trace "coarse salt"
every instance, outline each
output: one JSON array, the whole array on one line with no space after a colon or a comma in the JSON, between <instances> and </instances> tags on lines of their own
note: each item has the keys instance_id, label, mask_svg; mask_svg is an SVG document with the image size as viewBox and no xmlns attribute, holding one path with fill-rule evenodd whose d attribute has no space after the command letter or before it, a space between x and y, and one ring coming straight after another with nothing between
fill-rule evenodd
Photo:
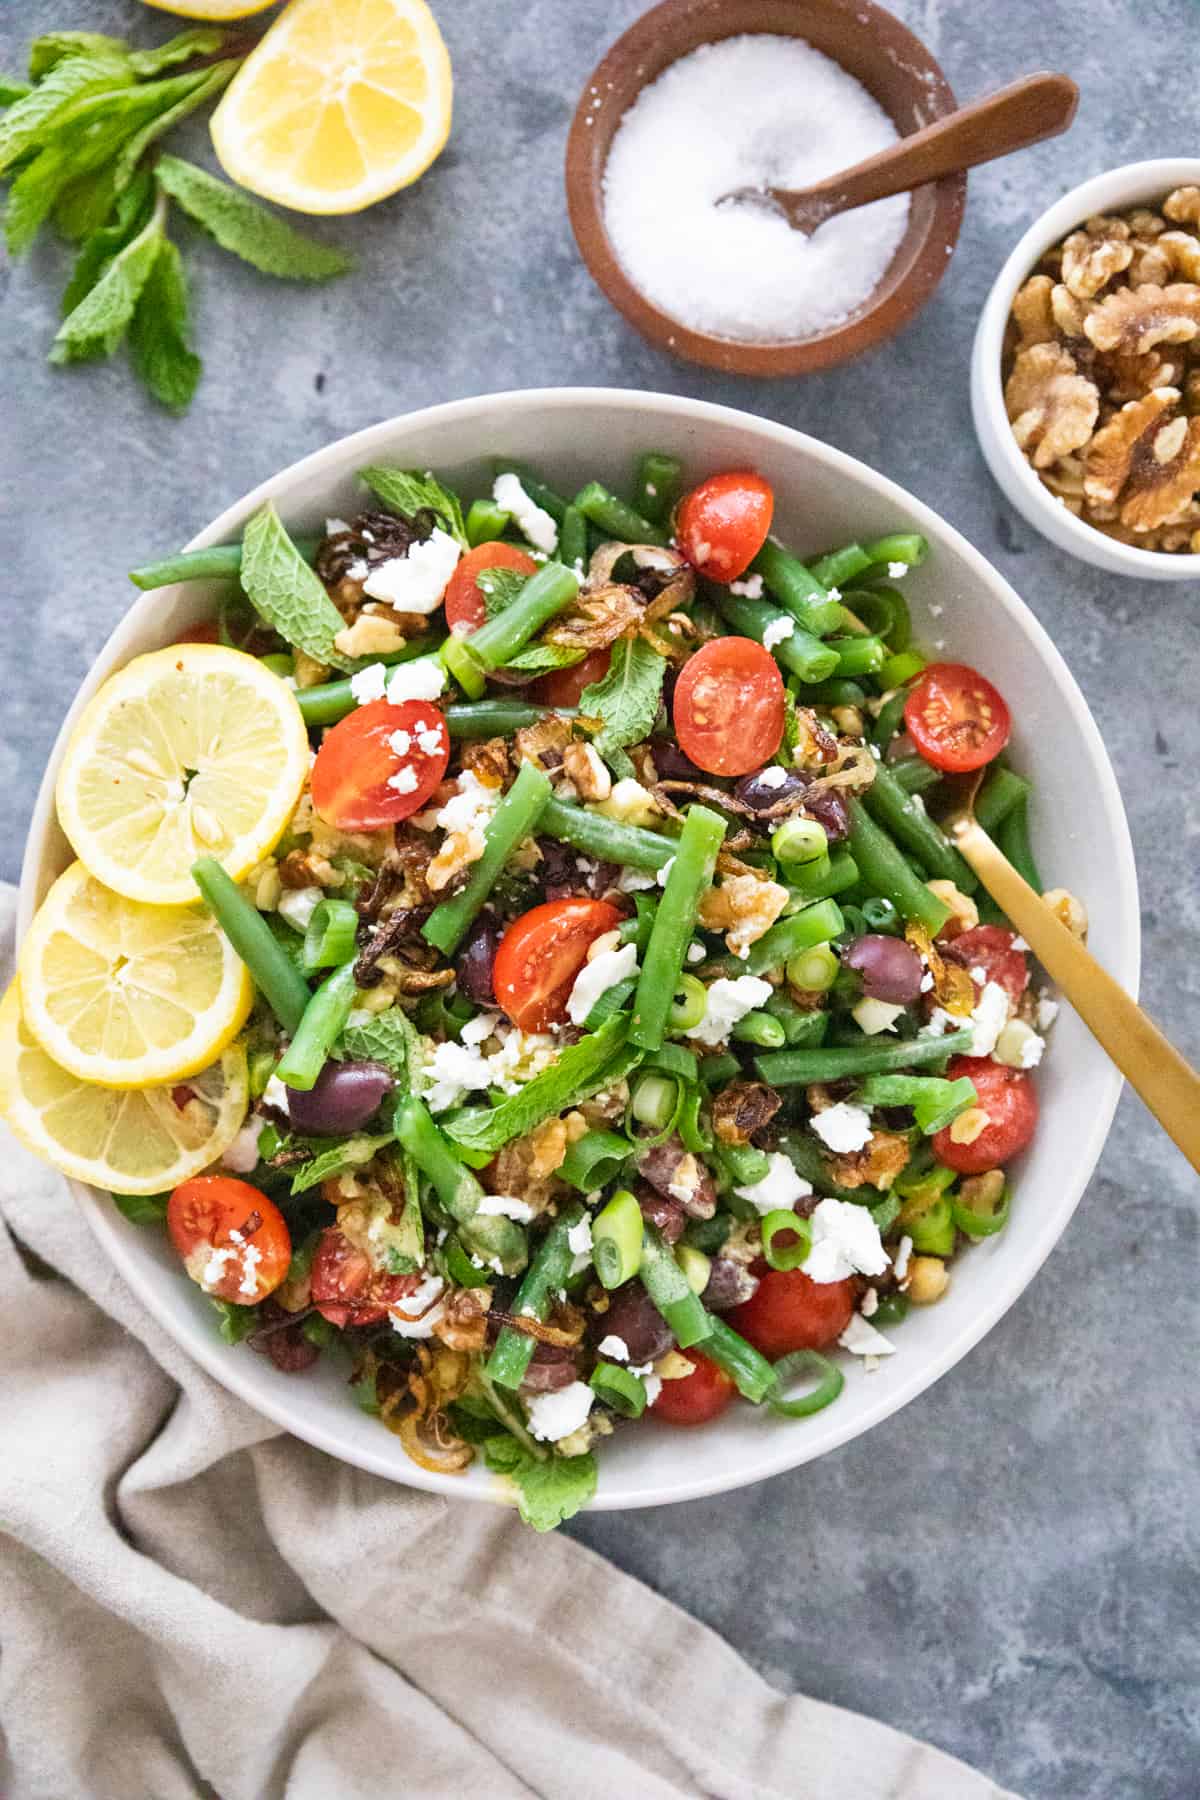
<instances>
[{"instance_id":1,"label":"coarse salt","mask_svg":"<svg viewBox=\"0 0 1200 1800\"><path fill-rule=\"evenodd\" d=\"M768 33L725 38L682 57L642 91L614 137L604 176L606 226L624 270L645 295L687 326L746 342L811 337L845 320L869 297L889 266L907 227L909 198L901 194L828 220L811 238L793 230L779 213L754 201L717 206L723 196L744 187L806 187L896 143L896 126L855 77L802 40Z\"/></svg>"}]
</instances>

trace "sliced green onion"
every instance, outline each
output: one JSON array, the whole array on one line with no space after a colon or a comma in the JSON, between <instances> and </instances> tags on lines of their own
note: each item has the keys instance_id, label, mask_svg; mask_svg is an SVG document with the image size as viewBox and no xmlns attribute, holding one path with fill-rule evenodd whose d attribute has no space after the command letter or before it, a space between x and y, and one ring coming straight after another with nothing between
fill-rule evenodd
<instances>
[{"instance_id":1,"label":"sliced green onion","mask_svg":"<svg viewBox=\"0 0 1200 1800\"><path fill-rule=\"evenodd\" d=\"M905 686L927 666L926 658L919 652L913 649L905 649L887 657L878 669L877 674L884 691Z\"/></svg>"},{"instance_id":2,"label":"sliced green onion","mask_svg":"<svg viewBox=\"0 0 1200 1800\"><path fill-rule=\"evenodd\" d=\"M511 520L511 515L490 499L476 499L471 503L466 520L467 543L473 548L502 537Z\"/></svg>"},{"instance_id":3,"label":"sliced green onion","mask_svg":"<svg viewBox=\"0 0 1200 1800\"><path fill-rule=\"evenodd\" d=\"M694 975L681 974L674 992L668 1014L668 1029L679 1032L686 1032L700 1023L704 1017L707 1009L707 993L704 985Z\"/></svg>"},{"instance_id":4,"label":"sliced green onion","mask_svg":"<svg viewBox=\"0 0 1200 1800\"><path fill-rule=\"evenodd\" d=\"M815 1350L800 1350L782 1358L774 1364L775 1386L765 1399L769 1409L776 1416L797 1418L810 1416L822 1410L838 1398L844 1385L843 1371ZM789 1399L784 1397L786 1391L794 1382L809 1381L815 1384L807 1394Z\"/></svg>"},{"instance_id":5,"label":"sliced green onion","mask_svg":"<svg viewBox=\"0 0 1200 1800\"><path fill-rule=\"evenodd\" d=\"M456 1286L468 1288L486 1285L495 1277L487 1267L477 1267L463 1247L456 1236L450 1235L442 1247L442 1255L447 1276Z\"/></svg>"},{"instance_id":6,"label":"sliced green onion","mask_svg":"<svg viewBox=\"0 0 1200 1800\"><path fill-rule=\"evenodd\" d=\"M699 1067L695 1054L684 1045L673 1043L664 1043L658 1050L647 1053L642 1066L645 1072L654 1072L677 1077L686 1083L693 1083L698 1079Z\"/></svg>"},{"instance_id":7,"label":"sliced green onion","mask_svg":"<svg viewBox=\"0 0 1200 1800\"><path fill-rule=\"evenodd\" d=\"M953 1252L956 1228L950 1196L943 1194L907 1226L916 1253L945 1257Z\"/></svg>"},{"instance_id":8,"label":"sliced green onion","mask_svg":"<svg viewBox=\"0 0 1200 1800\"><path fill-rule=\"evenodd\" d=\"M694 1294L701 1295L707 1286L711 1270L711 1261L708 1255L693 1245L681 1244L675 1250L676 1260Z\"/></svg>"},{"instance_id":9,"label":"sliced green onion","mask_svg":"<svg viewBox=\"0 0 1200 1800\"><path fill-rule=\"evenodd\" d=\"M771 841L773 853L783 863L803 865L811 863L826 855L828 850L828 838L825 829L818 821L802 818L792 818L784 821L773 831Z\"/></svg>"},{"instance_id":10,"label":"sliced green onion","mask_svg":"<svg viewBox=\"0 0 1200 1800\"><path fill-rule=\"evenodd\" d=\"M585 1194L607 1186L614 1179L635 1148L626 1138L610 1131L597 1130L589 1132L569 1146L563 1162L556 1172L558 1177Z\"/></svg>"},{"instance_id":11,"label":"sliced green onion","mask_svg":"<svg viewBox=\"0 0 1200 1800\"><path fill-rule=\"evenodd\" d=\"M943 1165L932 1166L919 1158L920 1146L909 1166L898 1175L893 1184L894 1191L904 1199L913 1201L916 1206L936 1198L957 1180L957 1172Z\"/></svg>"},{"instance_id":12,"label":"sliced green onion","mask_svg":"<svg viewBox=\"0 0 1200 1800\"><path fill-rule=\"evenodd\" d=\"M864 919L873 933L881 933L887 935L903 935L903 923L896 908L890 900L880 897L873 897L864 901L861 909Z\"/></svg>"},{"instance_id":13,"label":"sliced green onion","mask_svg":"<svg viewBox=\"0 0 1200 1800\"><path fill-rule=\"evenodd\" d=\"M637 1418L644 1412L647 1402L646 1388L641 1378L630 1370L618 1364L602 1362L597 1365L590 1378L589 1384L599 1399L622 1417Z\"/></svg>"},{"instance_id":14,"label":"sliced green onion","mask_svg":"<svg viewBox=\"0 0 1200 1800\"><path fill-rule=\"evenodd\" d=\"M466 638L452 632L441 647L440 658L447 671L471 700L480 700L486 691L486 676L472 655L466 648Z\"/></svg>"},{"instance_id":15,"label":"sliced green onion","mask_svg":"<svg viewBox=\"0 0 1200 1800\"><path fill-rule=\"evenodd\" d=\"M746 1014L732 1026L730 1035L735 1041L747 1043L766 1050L782 1049L788 1041L783 1024L770 1013L764 1010L756 1010Z\"/></svg>"},{"instance_id":16,"label":"sliced green onion","mask_svg":"<svg viewBox=\"0 0 1200 1800\"><path fill-rule=\"evenodd\" d=\"M833 986L841 966L836 955L828 943L822 943L790 958L786 965L787 978L790 984L803 992L826 992Z\"/></svg>"},{"instance_id":17,"label":"sliced green onion","mask_svg":"<svg viewBox=\"0 0 1200 1800\"><path fill-rule=\"evenodd\" d=\"M811 1249L811 1227L808 1221L790 1210L776 1209L766 1214L761 1225L764 1258L776 1270L789 1271L798 1267L806 1260ZM777 1241L785 1235L795 1241L783 1242Z\"/></svg>"},{"instance_id":18,"label":"sliced green onion","mask_svg":"<svg viewBox=\"0 0 1200 1800\"><path fill-rule=\"evenodd\" d=\"M618 1190L593 1221L593 1262L600 1281L608 1289L615 1289L638 1273L642 1262L643 1250L644 1220L638 1201L629 1190Z\"/></svg>"},{"instance_id":19,"label":"sliced green onion","mask_svg":"<svg viewBox=\"0 0 1200 1800\"><path fill-rule=\"evenodd\" d=\"M677 1080L657 1074L647 1074L638 1083L631 1098L631 1110L634 1119L656 1131L670 1130L674 1124L680 1103L680 1086Z\"/></svg>"},{"instance_id":20,"label":"sliced green onion","mask_svg":"<svg viewBox=\"0 0 1200 1800\"><path fill-rule=\"evenodd\" d=\"M702 1114L705 1097L703 1090L698 1083L688 1087L685 1092L677 1123L677 1128L685 1149L694 1154L708 1154L713 1148L713 1134Z\"/></svg>"},{"instance_id":21,"label":"sliced green onion","mask_svg":"<svg viewBox=\"0 0 1200 1800\"><path fill-rule=\"evenodd\" d=\"M1011 1208L1011 1193L1006 1185L1001 1191L996 1201L990 1204L973 1205L964 1199L961 1192L949 1197L954 1225L966 1235L975 1240L996 1234L1007 1224Z\"/></svg>"},{"instance_id":22,"label":"sliced green onion","mask_svg":"<svg viewBox=\"0 0 1200 1800\"><path fill-rule=\"evenodd\" d=\"M359 919L356 909L350 902L338 899L325 899L318 903L310 919L305 935L302 952L302 962L305 970L311 972L321 968L339 966L355 955Z\"/></svg>"},{"instance_id":23,"label":"sliced green onion","mask_svg":"<svg viewBox=\"0 0 1200 1800\"><path fill-rule=\"evenodd\" d=\"M879 1327L899 1324L906 1318L910 1304L906 1295L899 1290L879 1296L875 1311L871 1314L870 1323Z\"/></svg>"}]
</instances>

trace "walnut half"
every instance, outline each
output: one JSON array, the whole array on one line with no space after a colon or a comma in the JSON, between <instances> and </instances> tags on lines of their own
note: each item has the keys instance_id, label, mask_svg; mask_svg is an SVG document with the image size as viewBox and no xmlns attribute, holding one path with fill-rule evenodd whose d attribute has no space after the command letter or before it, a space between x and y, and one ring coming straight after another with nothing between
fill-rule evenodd
<instances>
[{"instance_id":1,"label":"walnut half","mask_svg":"<svg viewBox=\"0 0 1200 1800\"><path fill-rule=\"evenodd\" d=\"M1017 443L1030 456L1035 468L1045 468L1089 442L1099 414L1099 393L1094 383L1079 373L1071 353L1056 343L1041 343L1019 352L1005 390L1007 411Z\"/></svg>"}]
</instances>

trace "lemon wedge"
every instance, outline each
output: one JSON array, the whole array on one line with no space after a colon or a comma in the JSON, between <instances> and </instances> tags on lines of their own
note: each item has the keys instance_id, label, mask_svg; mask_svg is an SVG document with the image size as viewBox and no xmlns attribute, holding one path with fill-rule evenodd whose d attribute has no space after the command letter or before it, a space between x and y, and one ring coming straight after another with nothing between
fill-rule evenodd
<instances>
[{"instance_id":1,"label":"lemon wedge","mask_svg":"<svg viewBox=\"0 0 1200 1800\"><path fill-rule=\"evenodd\" d=\"M449 57L438 26L423 0L293 0L237 72L210 121L217 157L232 179L255 193L307 214L342 214L357 211L415 181L442 151L451 127L452 81Z\"/></svg>"},{"instance_id":2,"label":"lemon wedge","mask_svg":"<svg viewBox=\"0 0 1200 1800\"><path fill-rule=\"evenodd\" d=\"M263 11L274 4L276 0L143 0L146 4L157 10L186 17L191 20L221 22L240 19Z\"/></svg>"},{"instance_id":3,"label":"lemon wedge","mask_svg":"<svg viewBox=\"0 0 1200 1800\"><path fill-rule=\"evenodd\" d=\"M249 1014L255 992L249 973L215 920L205 909L154 907L126 899L105 887L76 862L50 889L25 939L19 963L25 1021L50 1057L80 1079L116 1088L144 1088L188 1077L209 1065L234 1038Z\"/></svg>"},{"instance_id":4,"label":"lemon wedge","mask_svg":"<svg viewBox=\"0 0 1200 1800\"><path fill-rule=\"evenodd\" d=\"M51 1060L23 1021L18 985L14 982L0 1003L0 1113L19 1140L66 1175L97 1187L125 1194L157 1194L200 1172L220 1156L240 1130L247 1107L246 1057L241 1045L231 1045L212 1066L189 1079L186 1090L170 1086L123 1092L82 1082Z\"/></svg>"},{"instance_id":5,"label":"lemon wedge","mask_svg":"<svg viewBox=\"0 0 1200 1800\"><path fill-rule=\"evenodd\" d=\"M307 731L292 691L256 658L222 646L188 643L138 657L107 682L86 707L67 746L57 785L58 818L77 855L96 880L126 898L160 906L184 906L198 897L189 871L198 857L211 853L238 880L273 847L283 832L302 792L310 761Z\"/></svg>"}]
</instances>

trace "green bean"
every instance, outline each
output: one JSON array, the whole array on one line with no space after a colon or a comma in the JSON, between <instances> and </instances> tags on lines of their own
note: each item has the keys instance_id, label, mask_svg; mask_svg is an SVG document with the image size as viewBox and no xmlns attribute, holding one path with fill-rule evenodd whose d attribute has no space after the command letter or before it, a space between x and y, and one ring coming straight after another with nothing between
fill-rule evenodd
<instances>
[{"instance_id":1,"label":"green bean","mask_svg":"<svg viewBox=\"0 0 1200 1800\"><path fill-rule=\"evenodd\" d=\"M938 1037L924 1037L880 1043L877 1038L863 1038L861 1045L786 1050L757 1057L754 1062L760 1078L775 1086L800 1085L829 1082L939 1063L955 1054L969 1054L973 1031L967 1028Z\"/></svg>"},{"instance_id":2,"label":"green bean","mask_svg":"<svg viewBox=\"0 0 1200 1800\"><path fill-rule=\"evenodd\" d=\"M994 763L976 797L974 807L975 818L985 831L994 836L1001 823L1021 800L1028 800L1031 792L1031 784L1009 769Z\"/></svg>"},{"instance_id":3,"label":"green bean","mask_svg":"<svg viewBox=\"0 0 1200 1800\"><path fill-rule=\"evenodd\" d=\"M721 1143L716 1152L717 1161L727 1174L731 1184L735 1187L755 1186L769 1174L770 1162L767 1153L752 1145L727 1144Z\"/></svg>"},{"instance_id":4,"label":"green bean","mask_svg":"<svg viewBox=\"0 0 1200 1800\"><path fill-rule=\"evenodd\" d=\"M301 972L273 936L267 921L242 894L216 859L207 855L194 863L191 874L202 896L281 1025L289 1032L296 1032L312 996Z\"/></svg>"},{"instance_id":5,"label":"green bean","mask_svg":"<svg viewBox=\"0 0 1200 1800\"><path fill-rule=\"evenodd\" d=\"M305 723L310 729L334 724L355 710L357 703L352 692L350 676L296 691L295 696ZM428 655L436 646L431 638L420 638L406 644L402 650L374 659L389 667Z\"/></svg>"},{"instance_id":6,"label":"green bean","mask_svg":"<svg viewBox=\"0 0 1200 1800\"><path fill-rule=\"evenodd\" d=\"M664 546L670 542L670 534L663 526L643 517L599 482L589 482L576 496L572 504L593 524L610 539L629 544L648 544Z\"/></svg>"},{"instance_id":7,"label":"green bean","mask_svg":"<svg viewBox=\"0 0 1200 1800\"><path fill-rule=\"evenodd\" d=\"M497 476L508 473L515 475L531 500L554 519L556 524L561 526L567 507L567 501L553 489L549 488L527 464L513 460L497 459L493 466Z\"/></svg>"},{"instance_id":8,"label":"green bean","mask_svg":"<svg viewBox=\"0 0 1200 1800\"><path fill-rule=\"evenodd\" d=\"M559 1290L563 1288L569 1276L573 1255L568 1241L570 1232L585 1217L581 1202L572 1202L562 1209L552 1222L534 1254L509 1310L516 1317L529 1317L544 1321ZM504 1324L485 1366L489 1378L498 1385L513 1390L519 1387L534 1353L535 1339L515 1326Z\"/></svg>"},{"instance_id":9,"label":"green bean","mask_svg":"<svg viewBox=\"0 0 1200 1800\"><path fill-rule=\"evenodd\" d=\"M675 457L659 452L647 452L638 459L636 470L635 506L644 518L656 524L664 525L668 523L679 495L682 481L682 465Z\"/></svg>"},{"instance_id":10,"label":"green bean","mask_svg":"<svg viewBox=\"0 0 1200 1800\"><path fill-rule=\"evenodd\" d=\"M710 1332L704 1343L704 1354L733 1379L743 1397L755 1404L761 1403L776 1384L774 1367L744 1338L720 1318L708 1314Z\"/></svg>"},{"instance_id":11,"label":"green bean","mask_svg":"<svg viewBox=\"0 0 1200 1800\"><path fill-rule=\"evenodd\" d=\"M239 543L184 552L140 567L129 572L129 579L142 590L150 590L192 580L232 578L240 574L243 546ZM316 536L300 536L292 540L303 559L310 563L314 562L321 538Z\"/></svg>"},{"instance_id":12,"label":"green bean","mask_svg":"<svg viewBox=\"0 0 1200 1800\"><path fill-rule=\"evenodd\" d=\"M729 1052L725 1051L707 1056L702 1060L699 1071L702 1082L710 1089L738 1076L741 1072L741 1066L736 1057Z\"/></svg>"},{"instance_id":13,"label":"green bean","mask_svg":"<svg viewBox=\"0 0 1200 1800\"><path fill-rule=\"evenodd\" d=\"M539 822L539 830L598 859L648 871L660 870L677 851L678 841L612 819L603 814L552 799L547 802Z\"/></svg>"},{"instance_id":14,"label":"green bean","mask_svg":"<svg viewBox=\"0 0 1200 1800\"><path fill-rule=\"evenodd\" d=\"M768 1050L782 1049L787 1042L786 1033L783 1024L766 1011L750 1011L733 1025L731 1035L734 1040Z\"/></svg>"},{"instance_id":15,"label":"green bean","mask_svg":"<svg viewBox=\"0 0 1200 1800\"><path fill-rule=\"evenodd\" d=\"M881 897L864 899L861 910L864 919L871 932L897 936L903 935L903 922L891 901Z\"/></svg>"},{"instance_id":16,"label":"green bean","mask_svg":"<svg viewBox=\"0 0 1200 1800\"><path fill-rule=\"evenodd\" d=\"M871 565L872 559L859 543L854 542L821 557L809 565L810 572L816 581L828 588L842 588Z\"/></svg>"},{"instance_id":17,"label":"green bean","mask_svg":"<svg viewBox=\"0 0 1200 1800\"><path fill-rule=\"evenodd\" d=\"M831 851L827 857L810 864L789 866L787 872L787 884L791 893L807 903L833 896L852 886L859 878L858 868L849 850L839 845Z\"/></svg>"},{"instance_id":18,"label":"green bean","mask_svg":"<svg viewBox=\"0 0 1200 1800\"><path fill-rule=\"evenodd\" d=\"M886 660L887 650L881 638L869 634L858 636L832 637L826 640L826 648L837 653L836 674L843 677L852 677L876 672Z\"/></svg>"},{"instance_id":19,"label":"green bean","mask_svg":"<svg viewBox=\"0 0 1200 1800\"><path fill-rule=\"evenodd\" d=\"M717 600L718 610L738 632L761 644L769 627L781 620L791 627L789 635L773 645L771 652L784 667L804 681L819 681L835 672L838 662L837 653L795 622L790 615L766 601L733 594L727 587L721 590Z\"/></svg>"},{"instance_id":20,"label":"green bean","mask_svg":"<svg viewBox=\"0 0 1200 1800\"><path fill-rule=\"evenodd\" d=\"M686 1033L699 1024L705 1015L707 1004L707 991L696 976L681 972L676 981L667 1017L668 1028L673 1032Z\"/></svg>"},{"instance_id":21,"label":"green bean","mask_svg":"<svg viewBox=\"0 0 1200 1800\"><path fill-rule=\"evenodd\" d=\"M572 504L567 508L560 526L557 553L558 561L580 574L586 567L588 558L588 523L582 513Z\"/></svg>"},{"instance_id":22,"label":"green bean","mask_svg":"<svg viewBox=\"0 0 1200 1800\"><path fill-rule=\"evenodd\" d=\"M357 991L354 979L355 964L352 959L335 971L312 996L289 1045L278 1063L276 1074L285 1085L307 1092L313 1088L335 1042L344 1028L355 1001Z\"/></svg>"},{"instance_id":23,"label":"green bean","mask_svg":"<svg viewBox=\"0 0 1200 1800\"><path fill-rule=\"evenodd\" d=\"M944 773L918 755L903 757L888 766L893 778L906 794L924 794L939 786Z\"/></svg>"},{"instance_id":24,"label":"green bean","mask_svg":"<svg viewBox=\"0 0 1200 1800\"><path fill-rule=\"evenodd\" d=\"M671 1249L655 1226L646 1221L644 1228L643 1249L639 1277L649 1297L672 1331L681 1350L703 1343L710 1336L712 1321L698 1298L693 1292Z\"/></svg>"},{"instance_id":25,"label":"green bean","mask_svg":"<svg viewBox=\"0 0 1200 1800\"><path fill-rule=\"evenodd\" d=\"M630 1042L652 1051L661 1045L696 921L700 898L710 885L726 827L723 818L703 806L693 805L688 809L647 946L634 1003Z\"/></svg>"},{"instance_id":26,"label":"green bean","mask_svg":"<svg viewBox=\"0 0 1200 1800\"><path fill-rule=\"evenodd\" d=\"M720 973L739 973L759 976L772 969L783 966L795 955L839 935L843 924L841 911L834 900L826 898L780 920L750 946L748 956L725 958L715 965Z\"/></svg>"},{"instance_id":27,"label":"green bean","mask_svg":"<svg viewBox=\"0 0 1200 1800\"><path fill-rule=\"evenodd\" d=\"M801 1008L785 989L777 989L765 1003L764 1009L780 1022L784 1030L786 1044L790 1047L816 1045L822 1043L829 1023L829 1015L823 1011Z\"/></svg>"},{"instance_id":28,"label":"green bean","mask_svg":"<svg viewBox=\"0 0 1200 1800\"><path fill-rule=\"evenodd\" d=\"M836 629L843 619L840 602L829 595L824 584L794 556L769 538L749 566L751 571L762 575L765 585L774 594L786 611L806 632L819 638Z\"/></svg>"},{"instance_id":29,"label":"green bean","mask_svg":"<svg viewBox=\"0 0 1200 1800\"><path fill-rule=\"evenodd\" d=\"M977 877L934 820L928 815L921 800L908 794L885 763L877 762L874 780L863 796L863 804L877 824L886 829L905 850L911 852L931 877L952 881L965 895L977 887Z\"/></svg>"},{"instance_id":30,"label":"green bean","mask_svg":"<svg viewBox=\"0 0 1200 1800\"><path fill-rule=\"evenodd\" d=\"M870 734L871 740L877 747L884 749L896 734L903 729L903 715L908 696L907 689L899 688L885 701L876 718Z\"/></svg>"},{"instance_id":31,"label":"green bean","mask_svg":"<svg viewBox=\"0 0 1200 1800\"><path fill-rule=\"evenodd\" d=\"M996 833L996 842L1011 863L1034 890L1040 894L1043 890L1041 877L1033 854L1028 827L1028 796L1019 799L1009 810Z\"/></svg>"},{"instance_id":32,"label":"green bean","mask_svg":"<svg viewBox=\"0 0 1200 1800\"><path fill-rule=\"evenodd\" d=\"M849 845L862 878L875 895L889 898L906 920L916 920L935 938L950 916L950 909L916 876L891 838L873 820L859 799L851 798L846 802L850 823Z\"/></svg>"},{"instance_id":33,"label":"green bean","mask_svg":"<svg viewBox=\"0 0 1200 1800\"><path fill-rule=\"evenodd\" d=\"M780 1135L779 1147L788 1157L798 1175L809 1182L818 1194L852 1203L873 1206L883 1199L881 1192L873 1186L863 1185L854 1189L845 1189L832 1178L824 1149L815 1136L808 1132L797 1130L786 1130Z\"/></svg>"},{"instance_id":34,"label":"green bean","mask_svg":"<svg viewBox=\"0 0 1200 1800\"><path fill-rule=\"evenodd\" d=\"M925 561L929 548L927 540L918 533L891 533L869 542L863 548L872 565L903 563L908 567L917 567Z\"/></svg>"},{"instance_id":35,"label":"green bean","mask_svg":"<svg viewBox=\"0 0 1200 1800\"><path fill-rule=\"evenodd\" d=\"M472 501L465 521L468 544L473 548L487 542L495 541L503 536L511 521L511 514L486 497Z\"/></svg>"},{"instance_id":36,"label":"green bean","mask_svg":"<svg viewBox=\"0 0 1200 1800\"><path fill-rule=\"evenodd\" d=\"M514 1275L526 1266L527 1246L524 1230L503 1215L482 1215L478 1210L485 1193L476 1175L459 1160L422 1100L408 1093L397 1104L394 1126L398 1140L430 1182L441 1205L457 1226L460 1238L468 1248L488 1262L497 1261L505 1274Z\"/></svg>"},{"instance_id":37,"label":"green bean","mask_svg":"<svg viewBox=\"0 0 1200 1800\"><path fill-rule=\"evenodd\" d=\"M884 691L904 686L914 681L927 665L927 659L918 651L908 648L888 656L877 673L879 684Z\"/></svg>"},{"instance_id":38,"label":"green bean","mask_svg":"<svg viewBox=\"0 0 1200 1800\"><path fill-rule=\"evenodd\" d=\"M472 865L466 887L436 907L422 928L422 936L448 956L456 949L474 920L517 844L533 831L551 793L551 784L545 772L531 762L523 762L511 789L500 802L484 830L484 854Z\"/></svg>"},{"instance_id":39,"label":"green bean","mask_svg":"<svg viewBox=\"0 0 1200 1800\"><path fill-rule=\"evenodd\" d=\"M575 599L580 581L574 571L555 561L547 561L530 577L512 604L479 627L467 637L457 640L458 648L485 673L503 666L516 656L534 634Z\"/></svg>"},{"instance_id":40,"label":"green bean","mask_svg":"<svg viewBox=\"0 0 1200 1800\"><path fill-rule=\"evenodd\" d=\"M536 724L549 717L572 718L578 715L576 708L556 708L552 713L544 708L516 700L497 698L461 704L450 704L443 709L451 739L457 741L485 739L497 735L510 736L518 730Z\"/></svg>"},{"instance_id":41,"label":"green bean","mask_svg":"<svg viewBox=\"0 0 1200 1800\"><path fill-rule=\"evenodd\" d=\"M925 1136L931 1136L948 1125L963 1112L978 1103L978 1096L973 1083L966 1076L952 1082L939 1077L902 1074L875 1074L864 1082L859 1097L860 1103L869 1108L897 1106L912 1108L916 1124Z\"/></svg>"},{"instance_id":42,"label":"green bean","mask_svg":"<svg viewBox=\"0 0 1200 1800\"><path fill-rule=\"evenodd\" d=\"M789 690L792 699L814 707L826 709L847 706L863 706L867 697L866 690L856 681L835 677L827 680L795 686L789 682Z\"/></svg>"}]
</instances>

